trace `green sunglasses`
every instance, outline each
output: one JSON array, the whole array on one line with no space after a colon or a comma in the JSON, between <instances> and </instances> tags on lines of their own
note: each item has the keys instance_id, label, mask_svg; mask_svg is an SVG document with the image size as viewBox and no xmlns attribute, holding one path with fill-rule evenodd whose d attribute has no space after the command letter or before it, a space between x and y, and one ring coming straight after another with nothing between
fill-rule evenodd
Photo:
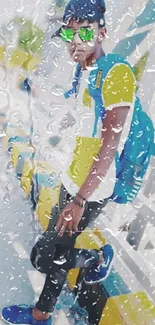
<instances>
[{"instance_id":1,"label":"green sunglasses","mask_svg":"<svg viewBox=\"0 0 155 325\"><path fill-rule=\"evenodd\" d=\"M72 42L74 39L76 32L76 31L78 31L78 34L81 40L84 42L92 41L94 36L94 31L92 27L88 26L81 27L77 30L75 29L73 28L61 28L60 35L63 41L68 42Z\"/></svg>"}]
</instances>

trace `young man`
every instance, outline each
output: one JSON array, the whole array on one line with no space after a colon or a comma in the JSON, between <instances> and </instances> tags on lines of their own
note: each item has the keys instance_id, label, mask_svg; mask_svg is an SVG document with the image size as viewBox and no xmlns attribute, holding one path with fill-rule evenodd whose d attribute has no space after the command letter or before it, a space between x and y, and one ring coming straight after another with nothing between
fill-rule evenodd
<instances>
[{"instance_id":1,"label":"young man","mask_svg":"<svg viewBox=\"0 0 155 325\"><path fill-rule=\"evenodd\" d=\"M70 269L84 266L87 270L84 280L90 284L103 280L109 275L114 254L113 249L108 243L99 250L81 250L74 248L77 236L87 227L89 223L96 219L112 194L116 178L115 155L116 151L121 152L128 135L133 113L136 85L133 73L129 65L118 60L107 75L102 86L100 73L95 81L92 77L92 84L100 89L99 101L104 103L105 109L104 119L100 118L100 112L94 109L94 103L88 89L90 81L89 77L98 67L105 55L102 49L102 45L106 32L104 16L105 8L104 0L89 1L81 0L70 0L65 10L62 28L52 35L61 37L66 44L71 57L78 65L73 82L73 88L65 94L66 98L74 96L76 101L77 127L74 146L70 158L69 167L62 175L62 184L60 192L59 205L53 209L49 227L32 249L31 260L35 268L47 275L42 293L35 307L13 306L7 307L2 310L3 319L10 323L17 324L51 324L51 314L65 282Z\"/></svg>"}]
</instances>

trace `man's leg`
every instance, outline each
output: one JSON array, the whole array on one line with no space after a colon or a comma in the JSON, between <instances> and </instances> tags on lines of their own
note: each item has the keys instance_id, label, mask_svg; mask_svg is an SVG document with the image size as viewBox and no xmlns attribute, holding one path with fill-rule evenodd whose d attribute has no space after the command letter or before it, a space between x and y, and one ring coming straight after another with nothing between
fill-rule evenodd
<instances>
[{"instance_id":1,"label":"man's leg","mask_svg":"<svg viewBox=\"0 0 155 325\"><path fill-rule=\"evenodd\" d=\"M38 319L42 320L48 318L50 313L54 310L56 303L67 277L68 272L70 269L83 267L84 268L90 268L95 267L98 263L102 262L102 255L100 251L96 250L92 250L78 249L74 248L75 243L76 239L92 220L96 219L107 202L105 201L102 205L94 202L90 203L85 211L81 220L79 224L78 231L71 236L73 237L69 237L67 232L65 232L63 237L59 237L56 232L56 238L54 228L57 218L58 210L54 209L51 224L46 232L42 235L46 237L42 239L36 244L41 248L37 253L37 259L34 252L33 260L31 255L31 259L32 263L38 270L47 274L43 290L36 305L36 307L33 312L33 316ZM69 198L62 196L60 204L62 208L62 202L66 203ZM63 189L66 196L68 196L67 192ZM35 264L34 259L38 262ZM40 243L43 239L44 243Z\"/></svg>"},{"instance_id":2,"label":"man's leg","mask_svg":"<svg viewBox=\"0 0 155 325\"><path fill-rule=\"evenodd\" d=\"M59 254L56 255L55 260L52 264L52 270L51 274L46 276L45 283L41 294L33 312L34 318L38 319L43 320L48 318L50 313L54 310L57 300L61 292L63 286L66 280L69 270L75 268L89 268L96 267L99 261L100 253L96 250L72 249L70 249L68 255L68 248L64 246L64 254L60 256ZM54 264L57 263L63 262L64 259L64 264L56 269ZM62 253L62 246L56 248Z\"/></svg>"},{"instance_id":3,"label":"man's leg","mask_svg":"<svg viewBox=\"0 0 155 325\"><path fill-rule=\"evenodd\" d=\"M52 217L51 222L47 230L35 246L32 251L31 259L34 266L39 270L47 274L43 290L37 303L35 309L29 308L27 310L21 306L15 306L7 308L4 308L2 312L3 318L11 323L17 324L22 324L22 316L24 321L31 316L32 320L36 319L38 324L42 321L46 324L49 324L50 318L50 314L54 309L56 303L68 274L69 268L80 267L95 267L99 261L100 257L100 253L96 250L82 250L74 249L76 239L92 220L96 219L100 213L102 207L107 203L101 204L91 202L85 211L79 225L79 230L71 237L69 237L67 232L64 233L63 237L59 237L55 230L55 226L57 218L60 212L55 208L56 213ZM61 190L60 201L61 201L60 208L62 208L69 202L67 202L70 198L65 189ZM18 318L18 317L20 317L20 323Z\"/></svg>"}]
</instances>

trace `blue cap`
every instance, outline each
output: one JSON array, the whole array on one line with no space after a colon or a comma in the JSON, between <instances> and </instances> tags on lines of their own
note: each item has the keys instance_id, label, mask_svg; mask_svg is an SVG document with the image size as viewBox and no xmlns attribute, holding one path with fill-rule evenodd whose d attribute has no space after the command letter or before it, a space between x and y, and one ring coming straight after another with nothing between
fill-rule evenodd
<instances>
[{"instance_id":1,"label":"blue cap","mask_svg":"<svg viewBox=\"0 0 155 325\"><path fill-rule=\"evenodd\" d=\"M71 19L79 20L87 20L90 22L98 22L100 27L104 27L105 25L105 19L104 14L106 10L105 4L105 0L70 0L68 4L66 6L65 11L63 17L63 25L67 25ZM55 32L52 36L53 39L56 36L60 36L60 32L61 28Z\"/></svg>"}]
</instances>

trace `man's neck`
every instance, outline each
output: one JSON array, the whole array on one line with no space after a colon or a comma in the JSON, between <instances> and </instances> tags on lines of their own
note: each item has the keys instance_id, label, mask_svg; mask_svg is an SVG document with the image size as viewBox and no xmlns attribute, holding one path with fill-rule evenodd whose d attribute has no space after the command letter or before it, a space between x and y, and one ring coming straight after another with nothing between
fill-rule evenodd
<instances>
[{"instance_id":1,"label":"man's neck","mask_svg":"<svg viewBox=\"0 0 155 325\"><path fill-rule=\"evenodd\" d=\"M83 70L87 70L87 66L88 67L92 66L95 62L95 61L101 57L105 54L102 48L100 48L98 49L97 47L96 52L93 53L87 60L80 63L82 67Z\"/></svg>"}]
</instances>

